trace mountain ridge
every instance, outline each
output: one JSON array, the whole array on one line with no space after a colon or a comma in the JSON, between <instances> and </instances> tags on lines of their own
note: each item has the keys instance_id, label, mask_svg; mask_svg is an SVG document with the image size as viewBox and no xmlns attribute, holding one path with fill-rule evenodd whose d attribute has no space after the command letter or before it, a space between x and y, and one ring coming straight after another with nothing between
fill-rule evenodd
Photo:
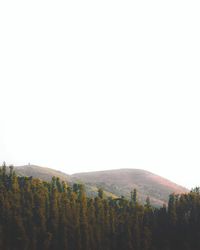
<instances>
[{"instance_id":1,"label":"mountain ridge","mask_svg":"<svg viewBox=\"0 0 200 250\"><path fill-rule=\"evenodd\" d=\"M123 196L130 199L130 193L135 187L138 192L138 197L140 202L145 203L146 197L150 197L152 204L156 206L161 206L167 203L168 198L169 194L174 193L180 194L183 193L187 193L188 189L169 180L165 178L148 171L141 169L137 169L125 168L106 170L86 172L77 173L69 175L61 171L56 170L51 168L47 168L34 165L15 166L15 170L18 175L24 176L32 176L46 181L50 181L53 176L59 177L63 181L70 183L78 182L84 184L86 187L87 194L91 196L97 196L98 188L102 188L105 192L107 196L119 197Z\"/></svg>"}]
</instances>

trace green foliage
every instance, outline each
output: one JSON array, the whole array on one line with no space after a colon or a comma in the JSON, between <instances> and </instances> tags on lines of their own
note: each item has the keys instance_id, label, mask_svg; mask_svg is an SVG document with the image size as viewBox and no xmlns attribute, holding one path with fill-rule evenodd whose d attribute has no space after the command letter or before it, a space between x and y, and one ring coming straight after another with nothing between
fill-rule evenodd
<instances>
[{"instance_id":1,"label":"green foliage","mask_svg":"<svg viewBox=\"0 0 200 250\"><path fill-rule=\"evenodd\" d=\"M61 182L59 178L54 177L51 182L46 182L28 177L19 177L15 175L12 165L8 170L4 163L0 170L0 249L5 250L36 250L40 249L49 250L145 250L195 250L200 249L200 189L198 188L192 190L189 194L178 195L170 194L168 208L165 205L159 209L153 208L148 197L144 206L140 205L137 200L137 189L133 190L130 201L123 197L119 198L105 198L103 190L99 189L97 198L87 198L84 186L80 184L74 184L73 187L68 186L65 182Z\"/></svg>"}]
</instances>

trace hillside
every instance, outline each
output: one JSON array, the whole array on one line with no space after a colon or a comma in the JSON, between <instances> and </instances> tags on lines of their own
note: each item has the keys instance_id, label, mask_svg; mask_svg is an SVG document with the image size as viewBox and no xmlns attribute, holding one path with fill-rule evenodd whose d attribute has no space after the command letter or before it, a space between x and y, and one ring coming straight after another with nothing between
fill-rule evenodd
<instances>
[{"instance_id":1,"label":"hillside","mask_svg":"<svg viewBox=\"0 0 200 250\"><path fill-rule=\"evenodd\" d=\"M61 181L64 181L72 184L75 182L82 182L81 180L77 180L71 176L63 172L49 168L37 166L35 165L26 165L22 166L19 166L15 167L15 171L17 175L22 176L31 176L35 178L38 178L45 181L51 181L52 177L54 176L59 177ZM86 190L86 191L89 196L96 196L98 191L98 187L95 185L89 184L85 184L84 182ZM109 197L109 196L114 198L117 197L119 197L110 192L105 190L105 195Z\"/></svg>"},{"instance_id":2,"label":"hillside","mask_svg":"<svg viewBox=\"0 0 200 250\"><path fill-rule=\"evenodd\" d=\"M27 166L17 167L16 166L15 170L18 175L32 176L38 178L48 181L54 176L59 177L61 180L73 183L77 182L85 184L87 192L89 196L95 196L99 187L105 190L107 196L117 197L124 196L128 198L130 197L130 193L135 187L138 192L139 201L144 203L147 196L149 196L152 204L158 206L162 206L162 204L167 202L169 194L174 193L184 193L189 191L185 188L180 186L164 178L147 171L138 169L123 169L102 171L83 173L79 173L71 175L65 174L65 173L48 168L45 168L32 165Z\"/></svg>"},{"instance_id":3,"label":"hillside","mask_svg":"<svg viewBox=\"0 0 200 250\"><path fill-rule=\"evenodd\" d=\"M41 179L46 181L50 181L51 180L53 176L59 177L62 181L66 181L67 183L70 179L70 177L69 175L64 173L60 171L55 170L50 168L42 167L34 165L24 165L26 166L21 166L15 167L15 172L20 176L32 176L32 177Z\"/></svg>"},{"instance_id":4,"label":"hillside","mask_svg":"<svg viewBox=\"0 0 200 250\"><path fill-rule=\"evenodd\" d=\"M74 174L72 176L74 180L79 180L90 185L95 185L103 188L103 189L113 193L116 195L120 196L122 195L126 197L130 197L130 193L135 187L138 191L139 200L145 202L147 196L150 196L151 202L155 205L161 205L166 202L167 202L169 194L174 193L184 193L189 191L187 189L172 182L164 178L147 171L138 169L120 169L118 170L113 170L93 172Z\"/></svg>"}]
</instances>

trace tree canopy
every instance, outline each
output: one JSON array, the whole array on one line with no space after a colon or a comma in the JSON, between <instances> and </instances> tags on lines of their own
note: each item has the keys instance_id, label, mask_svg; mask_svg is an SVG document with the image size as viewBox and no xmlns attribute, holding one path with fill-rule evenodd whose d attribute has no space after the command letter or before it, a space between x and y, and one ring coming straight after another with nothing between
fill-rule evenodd
<instances>
[{"instance_id":1,"label":"tree canopy","mask_svg":"<svg viewBox=\"0 0 200 250\"><path fill-rule=\"evenodd\" d=\"M137 190L133 190L130 201L123 197L116 199L105 197L102 189L99 189L97 198L87 198L84 186L80 184L75 184L71 186L54 177L51 182L46 182L30 177L20 177L16 175L12 166L8 168L4 163L0 170L0 249L5 250L36 250L40 249L47 250L136 250L200 250L200 192L199 188L194 189L188 194L177 195L172 193L169 198L169 203L160 208L156 208L152 207L148 196L145 205L139 204L137 200Z\"/></svg>"}]
</instances>

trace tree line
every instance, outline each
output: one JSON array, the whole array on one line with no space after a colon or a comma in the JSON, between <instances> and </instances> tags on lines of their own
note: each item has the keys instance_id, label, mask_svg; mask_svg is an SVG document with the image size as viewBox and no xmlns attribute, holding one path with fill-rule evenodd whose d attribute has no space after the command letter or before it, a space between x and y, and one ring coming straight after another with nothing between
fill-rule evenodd
<instances>
[{"instance_id":1,"label":"tree line","mask_svg":"<svg viewBox=\"0 0 200 250\"><path fill-rule=\"evenodd\" d=\"M29 177L21 177L16 175L12 166L8 167L4 163L0 170L0 249L5 250L180 250L200 250L200 191L198 187L189 193L180 195L170 194L168 205L160 208L155 208L151 206L149 197L144 205L138 203L137 198L137 190L131 191L131 199L128 200L123 197L117 199L104 197L103 189L99 189L97 197L93 198L87 197L83 184L74 184L71 186L55 177L53 177L51 182L47 182Z\"/></svg>"}]
</instances>

